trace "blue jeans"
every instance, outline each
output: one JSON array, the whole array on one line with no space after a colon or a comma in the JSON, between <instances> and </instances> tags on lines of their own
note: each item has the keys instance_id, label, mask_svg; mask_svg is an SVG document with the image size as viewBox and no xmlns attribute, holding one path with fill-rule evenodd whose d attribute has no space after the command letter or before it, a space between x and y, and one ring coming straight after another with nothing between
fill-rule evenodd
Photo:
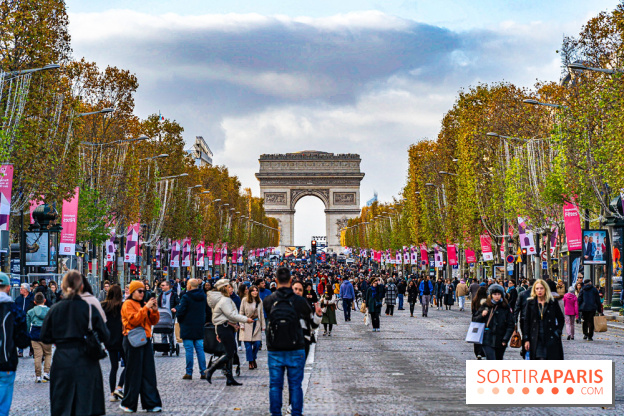
<instances>
[{"instance_id":1,"label":"blue jeans","mask_svg":"<svg viewBox=\"0 0 624 416\"><path fill-rule=\"evenodd\" d=\"M268 361L270 380L270 390L269 394L270 402L270 412L272 416L282 416L282 393L284 381L284 371L287 371L289 389L289 393L292 409L292 416L301 416L303 409L303 395L302 384L304 372L305 360L305 349L290 351L268 351Z\"/></svg>"},{"instance_id":2,"label":"blue jeans","mask_svg":"<svg viewBox=\"0 0 624 416\"><path fill-rule=\"evenodd\" d=\"M0 374L0 416L8 416L12 401L15 377L16 377L16 372L12 371L2 371Z\"/></svg>"},{"instance_id":3,"label":"blue jeans","mask_svg":"<svg viewBox=\"0 0 624 416\"><path fill-rule=\"evenodd\" d=\"M183 340L183 345L185 350L186 360L186 374L192 375L193 371L193 350L194 348L198 358L198 364L200 371L200 375L204 373L206 369L206 360L205 353L203 347L203 339L195 340Z\"/></svg>"},{"instance_id":4,"label":"blue jeans","mask_svg":"<svg viewBox=\"0 0 624 416\"><path fill-rule=\"evenodd\" d=\"M249 362L254 361L257 359L257 355L259 348L261 344L261 341L245 341L246 355L246 360Z\"/></svg>"},{"instance_id":5,"label":"blue jeans","mask_svg":"<svg viewBox=\"0 0 624 416\"><path fill-rule=\"evenodd\" d=\"M398 294L398 309L403 309L404 301L404 295L402 294Z\"/></svg>"}]
</instances>

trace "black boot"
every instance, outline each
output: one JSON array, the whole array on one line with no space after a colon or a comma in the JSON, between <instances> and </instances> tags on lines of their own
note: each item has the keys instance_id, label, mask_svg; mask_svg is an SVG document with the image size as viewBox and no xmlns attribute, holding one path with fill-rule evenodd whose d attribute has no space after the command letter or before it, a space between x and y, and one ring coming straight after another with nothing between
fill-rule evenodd
<instances>
[{"instance_id":1,"label":"black boot","mask_svg":"<svg viewBox=\"0 0 624 416\"><path fill-rule=\"evenodd\" d=\"M205 373L207 381L211 384L211 378L214 372L228 361L227 356L223 355L213 362L211 366L207 369Z\"/></svg>"},{"instance_id":2,"label":"black boot","mask_svg":"<svg viewBox=\"0 0 624 416\"><path fill-rule=\"evenodd\" d=\"M226 384L228 386L242 386L242 383L237 382L234 378L232 374L232 361L229 361L226 365L226 371L225 373L227 381Z\"/></svg>"}]
</instances>

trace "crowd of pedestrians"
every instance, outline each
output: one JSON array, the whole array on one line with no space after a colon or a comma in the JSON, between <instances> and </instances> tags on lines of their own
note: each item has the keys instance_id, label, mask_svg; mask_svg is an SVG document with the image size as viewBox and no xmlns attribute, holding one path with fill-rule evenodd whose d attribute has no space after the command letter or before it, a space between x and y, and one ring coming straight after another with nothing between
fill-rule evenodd
<instances>
[{"instance_id":1,"label":"crowd of pedestrians","mask_svg":"<svg viewBox=\"0 0 624 416\"><path fill-rule=\"evenodd\" d=\"M601 296L588 278L568 288L561 281L541 280L506 281L432 278L427 274L375 273L335 266L315 271L304 268L267 270L241 274L233 279L161 279L151 282L134 279L123 292L118 284L105 281L97 298L86 278L73 269L64 276L59 291L56 282L39 281L35 288L23 283L16 301L10 298L10 280L0 272L0 313L11 316L11 331L3 335L8 352L0 362L0 414L8 414L18 360L29 352L35 357L35 383L50 383L51 414L105 414L105 392L125 412L137 412L140 406L148 412L161 412L163 407L158 387L154 354L153 326L159 323L162 313L171 315L179 324L179 334L163 333L161 343L167 344L182 340L185 356L184 380L192 380L196 356L200 378L212 384L214 372L222 370L228 386L242 386L234 377L240 375L240 353L243 347L250 372L258 368L257 359L264 340L268 358L270 414L281 415L284 376L288 377L290 414L301 415L303 410L303 369L318 327L323 324L323 336L330 337L337 322L337 308L341 305L345 323L350 322L357 305L374 332L380 332L382 312L390 319L408 303L410 317L414 318L415 307L420 301L423 318L428 318L430 308L448 312L458 302L460 314L466 312L468 302L471 320L485 325L482 343L473 345L476 359L502 360L514 335L521 334L520 354L527 359L563 359L564 325L570 342L575 338L574 326L582 319L584 340L593 341L595 314L601 311ZM224 351L207 365L204 340L211 325L217 341ZM105 390L98 360L107 356L110 361L109 387ZM105 345L106 355L96 348Z\"/></svg>"}]
</instances>

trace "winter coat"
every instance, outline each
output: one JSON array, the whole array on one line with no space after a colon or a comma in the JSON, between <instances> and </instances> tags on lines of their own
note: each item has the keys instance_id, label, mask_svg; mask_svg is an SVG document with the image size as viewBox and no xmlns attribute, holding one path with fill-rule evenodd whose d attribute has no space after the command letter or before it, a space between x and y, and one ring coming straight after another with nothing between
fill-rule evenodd
<instances>
[{"instance_id":1,"label":"winter coat","mask_svg":"<svg viewBox=\"0 0 624 416\"><path fill-rule=\"evenodd\" d=\"M106 413L103 380L99 362L87 356L84 341L84 337L88 332L90 308L92 328L98 334L101 341L107 343L109 339L109 332L101 316L95 308L76 295L65 299L54 305L46 316L41 330L41 341L46 344L56 344L56 348L50 374L50 395L55 399L51 400L51 415L101 415Z\"/></svg>"},{"instance_id":2,"label":"winter coat","mask_svg":"<svg viewBox=\"0 0 624 416\"><path fill-rule=\"evenodd\" d=\"M467 296L469 292L468 290L468 286L464 283L459 283L456 288L456 294L458 297Z\"/></svg>"},{"instance_id":3,"label":"winter coat","mask_svg":"<svg viewBox=\"0 0 624 416\"><path fill-rule=\"evenodd\" d=\"M123 350L123 344L122 346L123 336L123 326L121 316L121 307L120 307L110 311L105 311L106 317L107 318L106 323L107 328L109 331L109 341L105 345L107 349L119 351Z\"/></svg>"},{"instance_id":4,"label":"winter coat","mask_svg":"<svg viewBox=\"0 0 624 416\"><path fill-rule=\"evenodd\" d=\"M515 287L513 287L507 290L506 297L507 301L511 309L514 310L518 297L518 293Z\"/></svg>"},{"instance_id":5,"label":"winter coat","mask_svg":"<svg viewBox=\"0 0 624 416\"><path fill-rule=\"evenodd\" d=\"M523 328L523 322L525 315L525 310L527 302L530 297L532 289L530 287L518 295L518 298L514 310L514 322L518 322L518 319L520 319L518 326L519 328Z\"/></svg>"},{"instance_id":6,"label":"winter coat","mask_svg":"<svg viewBox=\"0 0 624 416\"><path fill-rule=\"evenodd\" d=\"M321 323L326 324L330 324L334 325L337 324L336 313L336 309L337 299L335 295L331 295L333 296L329 299L324 296L322 296L320 301L323 312L322 319Z\"/></svg>"},{"instance_id":7,"label":"winter coat","mask_svg":"<svg viewBox=\"0 0 624 416\"><path fill-rule=\"evenodd\" d=\"M41 327L43 323L45 317L49 311L50 308L44 305L38 305L33 308L27 313L27 330L30 331L32 326Z\"/></svg>"},{"instance_id":8,"label":"winter coat","mask_svg":"<svg viewBox=\"0 0 624 416\"><path fill-rule=\"evenodd\" d=\"M7 316L11 313L14 322L12 330L13 334L12 347L8 348L9 344L8 339L1 352L6 355L4 358L6 364L0 365L0 371L16 371L18 363L18 348L25 348L31 345L27 329L27 318L23 310L18 307L10 296L4 292L0 292L0 310L4 310L4 315L0 317L4 321Z\"/></svg>"},{"instance_id":9,"label":"winter coat","mask_svg":"<svg viewBox=\"0 0 624 416\"><path fill-rule=\"evenodd\" d=\"M419 289L419 293L424 295L425 288L425 284L428 284L429 291L429 295L433 295L434 293L434 288L433 284L430 280L426 281L424 280L420 282Z\"/></svg>"},{"instance_id":10,"label":"winter coat","mask_svg":"<svg viewBox=\"0 0 624 416\"><path fill-rule=\"evenodd\" d=\"M389 283L386 287L385 300L386 305L391 306L392 306L396 305L396 301L398 294L397 286L393 283Z\"/></svg>"},{"instance_id":11,"label":"winter coat","mask_svg":"<svg viewBox=\"0 0 624 416\"><path fill-rule=\"evenodd\" d=\"M544 338L546 344L547 360L563 360L564 356L561 336L564 325L564 316L557 302L553 300L546 303L544 307L543 316ZM541 316L539 310L537 298L529 298L526 305L525 314L522 330L522 342L530 341L530 345L529 350L531 359L536 359L539 331L539 323Z\"/></svg>"},{"instance_id":12,"label":"winter coat","mask_svg":"<svg viewBox=\"0 0 624 416\"><path fill-rule=\"evenodd\" d=\"M381 313L381 307L383 299L383 293L379 290L379 286L376 287L376 293L373 297L373 288L371 285L366 292L365 303L369 313Z\"/></svg>"},{"instance_id":13,"label":"winter coat","mask_svg":"<svg viewBox=\"0 0 624 416\"><path fill-rule=\"evenodd\" d=\"M454 291L454 287L452 283L448 283L450 284L443 284L442 286L443 290L443 294L444 304L447 305L453 305L454 303L454 297L453 295Z\"/></svg>"},{"instance_id":14,"label":"winter coat","mask_svg":"<svg viewBox=\"0 0 624 416\"><path fill-rule=\"evenodd\" d=\"M180 338L183 340L199 340L204 338L204 329L207 298L202 288L197 288L183 293L177 308L177 313L176 313L180 328Z\"/></svg>"},{"instance_id":15,"label":"winter coat","mask_svg":"<svg viewBox=\"0 0 624 416\"><path fill-rule=\"evenodd\" d=\"M15 300L15 303L19 309L21 309L25 314L31 309L34 307L34 294L33 292L29 292L29 294L25 297L20 294Z\"/></svg>"},{"instance_id":16,"label":"winter coat","mask_svg":"<svg viewBox=\"0 0 624 416\"><path fill-rule=\"evenodd\" d=\"M397 285L398 294L405 295L406 293L407 288L406 284L404 280L400 280L398 284Z\"/></svg>"},{"instance_id":17,"label":"winter coat","mask_svg":"<svg viewBox=\"0 0 624 416\"><path fill-rule=\"evenodd\" d=\"M130 298L125 301L122 305L121 313L123 328L123 334L127 335L129 331L140 326L144 328L146 333L147 338L151 338L152 334L152 326L158 323L160 317L160 313L149 308L145 305L143 306L137 301Z\"/></svg>"},{"instance_id":18,"label":"winter coat","mask_svg":"<svg viewBox=\"0 0 624 416\"><path fill-rule=\"evenodd\" d=\"M92 306L99 312L102 317L105 323L106 321L106 316L101 306L101 303L90 293L85 292L80 294L81 298L86 302Z\"/></svg>"},{"instance_id":19,"label":"winter coat","mask_svg":"<svg viewBox=\"0 0 624 416\"><path fill-rule=\"evenodd\" d=\"M354 289L352 284L349 280L345 280L342 284L340 288L339 294L342 299L349 299L353 300L355 298L355 294Z\"/></svg>"},{"instance_id":20,"label":"winter coat","mask_svg":"<svg viewBox=\"0 0 624 416\"><path fill-rule=\"evenodd\" d=\"M277 291L263 300L263 308L265 313L269 318L267 321L267 326L270 325L270 317L272 308L275 303L280 300L287 300L291 301L302 325L302 329L308 326L313 330L318 327L318 317L314 318L312 317L314 314L307 301L303 298L294 294L293 290L290 288L283 287L276 290ZM299 342L286 350L292 351L305 349L306 342L306 338L302 338ZM267 351L278 351L271 344L270 337L267 337Z\"/></svg>"},{"instance_id":21,"label":"winter coat","mask_svg":"<svg viewBox=\"0 0 624 416\"><path fill-rule=\"evenodd\" d=\"M599 294L596 288L590 283L585 285L584 285L578 296L578 307L579 311L584 312L589 312L596 311L600 310L601 305L600 298Z\"/></svg>"},{"instance_id":22,"label":"winter coat","mask_svg":"<svg viewBox=\"0 0 624 416\"><path fill-rule=\"evenodd\" d=\"M481 322L486 324L482 345L486 345L495 348L502 347L503 342L507 345L513 333L515 325L513 318L513 313L506 301L503 300L495 305L488 301L484 301L479 309L473 314L473 322ZM485 310L489 313L485 316L481 316Z\"/></svg>"},{"instance_id":23,"label":"winter coat","mask_svg":"<svg viewBox=\"0 0 624 416\"><path fill-rule=\"evenodd\" d=\"M318 297L315 291L313 290L309 291L304 291L303 296L308 302L310 306L311 308L312 306L312 305L318 302Z\"/></svg>"},{"instance_id":24,"label":"winter coat","mask_svg":"<svg viewBox=\"0 0 624 416\"><path fill-rule=\"evenodd\" d=\"M434 288L434 294L436 297L436 299L441 300L444 295L444 290L445 284L442 282L436 282ZM440 305L438 302L438 306L440 306Z\"/></svg>"},{"instance_id":25,"label":"winter coat","mask_svg":"<svg viewBox=\"0 0 624 416\"><path fill-rule=\"evenodd\" d=\"M418 290L416 284L413 286L409 286L407 290L408 295L408 299L407 302L411 304L412 303L416 303L418 298Z\"/></svg>"},{"instance_id":26,"label":"winter coat","mask_svg":"<svg viewBox=\"0 0 624 416\"><path fill-rule=\"evenodd\" d=\"M235 305L231 298L223 296L218 290L213 290L208 293L207 302L211 308L213 313L212 316L212 321L215 327L228 322L232 323L245 322L247 321L247 317L238 313Z\"/></svg>"},{"instance_id":27,"label":"winter coat","mask_svg":"<svg viewBox=\"0 0 624 416\"><path fill-rule=\"evenodd\" d=\"M239 341L262 341L262 333L266 328L266 324L264 316L262 302L254 303L256 302L249 303L245 297L241 303L240 310L240 314L253 319L258 318L254 323L241 323L240 326Z\"/></svg>"},{"instance_id":28,"label":"winter coat","mask_svg":"<svg viewBox=\"0 0 624 416\"><path fill-rule=\"evenodd\" d=\"M570 316L575 316L578 318L579 314L578 301L576 295L573 293L566 293L563 298L564 306L564 314Z\"/></svg>"}]
</instances>

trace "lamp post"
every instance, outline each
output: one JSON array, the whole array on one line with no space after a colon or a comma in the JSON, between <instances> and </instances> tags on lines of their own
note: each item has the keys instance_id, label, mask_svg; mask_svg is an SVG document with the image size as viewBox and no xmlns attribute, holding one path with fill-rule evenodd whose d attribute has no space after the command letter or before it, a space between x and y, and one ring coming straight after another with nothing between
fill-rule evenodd
<instances>
[{"instance_id":1,"label":"lamp post","mask_svg":"<svg viewBox=\"0 0 624 416\"><path fill-rule=\"evenodd\" d=\"M525 99L524 98L523 103L534 105L546 106L554 108L563 108L567 109L568 107L564 105L541 102L533 99Z\"/></svg>"},{"instance_id":2,"label":"lamp post","mask_svg":"<svg viewBox=\"0 0 624 416\"><path fill-rule=\"evenodd\" d=\"M42 67L24 70L13 71L2 73L3 79L8 80L15 78L22 75L25 75L37 72L51 70L60 68L60 65L56 64L49 64Z\"/></svg>"}]
</instances>

